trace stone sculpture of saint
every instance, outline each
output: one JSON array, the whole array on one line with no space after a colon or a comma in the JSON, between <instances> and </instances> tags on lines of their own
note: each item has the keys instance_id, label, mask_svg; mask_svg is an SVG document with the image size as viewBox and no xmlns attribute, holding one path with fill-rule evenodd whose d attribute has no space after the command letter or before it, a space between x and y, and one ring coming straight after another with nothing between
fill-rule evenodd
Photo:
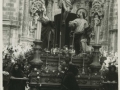
<instances>
[{"instance_id":1,"label":"stone sculpture of saint","mask_svg":"<svg viewBox=\"0 0 120 90\"><path fill-rule=\"evenodd\" d=\"M100 20L98 15L96 13L94 20L95 26L98 26L100 24Z\"/></svg>"},{"instance_id":2,"label":"stone sculpture of saint","mask_svg":"<svg viewBox=\"0 0 120 90\"><path fill-rule=\"evenodd\" d=\"M100 19L98 14L96 13L95 12L94 19L94 26L95 38L95 43L98 43L96 44L100 43L99 40L100 40L98 34L99 36L100 30Z\"/></svg>"}]
</instances>

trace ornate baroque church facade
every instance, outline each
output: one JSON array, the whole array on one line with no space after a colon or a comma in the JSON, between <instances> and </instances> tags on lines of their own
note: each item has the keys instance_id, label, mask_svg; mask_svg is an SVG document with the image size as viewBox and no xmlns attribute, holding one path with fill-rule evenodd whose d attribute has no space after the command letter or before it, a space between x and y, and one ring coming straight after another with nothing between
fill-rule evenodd
<instances>
[{"instance_id":1,"label":"ornate baroque church facade","mask_svg":"<svg viewBox=\"0 0 120 90\"><path fill-rule=\"evenodd\" d=\"M3 3L3 46L10 45L14 46L20 43L27 45L32 44L34 40L35 34L33 30L31 30L31 19L29 9L30 11L30 2L33 0L4 0ZM117 0L103 0L100 2L103 2L103 12L104 12L102 21L101 26L101 35L100 33L102 47L104 50L116 52L117 50L118 32L118 9ZM51 21L54 21L54 16L61 13L61 11L58 6L58 0L46 0L47 2L46 7L47 15ZM90 23L90 14L92 6L91 7L93 0L76 0L76 1L73 6L73 8L71 12L76 14L76 12L79 8L83 8L87 10L88 14L87 18L86 18L89 23Z\"/></svg>"}]
</instances>

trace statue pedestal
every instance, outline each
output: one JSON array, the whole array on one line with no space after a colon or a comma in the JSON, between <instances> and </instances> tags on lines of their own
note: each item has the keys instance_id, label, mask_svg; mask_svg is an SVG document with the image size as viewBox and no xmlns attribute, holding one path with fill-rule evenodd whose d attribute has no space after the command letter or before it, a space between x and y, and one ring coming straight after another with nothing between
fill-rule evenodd
<instances>
[{"instance_id":1,"label":"statue pedestal","mask_svg":"<svg viewBox=\"0 0 120 90\"><path fill-rule=\"evenodd\" d=\"M39 45L43 42L39 40L35 40L33 43L35 44L34 51L35 51L34 56L34 58L31 62L31 63L34 67L39 66L41 66L43 62L41 61L40 56L40 52L41 46Z\"/></svg>"},{"instance_id":2,"label":"statue pedestal","mask_svg":"<svg viewBox=\"0 0 120 90\"><path fill-rule=\"evenodd\" d=\"M101 65L99 61L99 57L100 53L99 49L101 48L101 45L97 44L95 45L93 45L94 50L93 54L94 56L93 61L90 65L91 71L96 74L97 74L101 67Z\"/></svg>"},{"instance_id":3,"label":"statue pedestal","mask_svg":"<svg viewBox=\"0 0 120 90\"><path fill-rule=\"evenodd\" d=\"M35 54L34 52L34 59L29 63L31 63L31 67L32 69L30 75L29 73L30 83L29 84L31 89L29 90L39 90L41 80L40 75L41 71L41 67L43 64L43 62L40 58L40 52L41 46L40 45L42 41L40 40L35 40L34 43L35 45L34 50Z\"/></svg>"}]
</instances>

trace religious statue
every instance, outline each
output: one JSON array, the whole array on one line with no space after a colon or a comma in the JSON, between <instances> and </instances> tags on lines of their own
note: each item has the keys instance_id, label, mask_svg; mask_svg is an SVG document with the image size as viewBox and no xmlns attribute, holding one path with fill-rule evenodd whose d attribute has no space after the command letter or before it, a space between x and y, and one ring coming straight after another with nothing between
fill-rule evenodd
<instances>
[{"instance_id":1,"label":"religious statue","mask_svg":"<svg viewBox=\"0 0 120 90\"><path fill-rule=\"evenodd\" d=\"M100 40L102 39L102 35L101 24L102 19L104 15L104 10L103 10L104 8L103 4L104 6L103 2L104 4L103 0L94 0L92 4L91 13L91 18L94 24L93 26L94 28L94 36L96 37L92 38L95 40L95 44L100 44L101 43Z\"/></svg>"},{"instance_id":2,"label":"religious statue","mask_svg":"<svg viewBox=\"0 0 120 90\"><path fill-rule=\"evenodd\" d=\"M99 35L100 31L100 18L97 12L96 14L95 12L94 17L94 27L95 37L95 41L97 44L101 42L98 41L100 40L99 37L100 33Z\"/></svg>"},{"instance_id":3,"label":"religious statue","mask_svg":"<svg viewBox=\"0 0 120 90\"><path fill-rule=\"evenodd\" d=\"M88 37L89 39L89 34L91 33L88 33L92 31L91 30L86 19L85 20L87 13L87 11L85 9L81 8L77 11L77 14L78 18L74 20L69 22L69 25L72 29L73 27L74 33L74 47L76 51L76 54L80 54L78 53L85 51L85 47L86 48L82 43L82 41L86 41L85 40L89 41Z\"/></svg>"},{"instance_id":4,"label":"religious statue","mask_svg":"<svg viewBox=\"0 0 120 90\"><path fill-rule=\"evenodd\" d=\"M42 21L42 33L41 38L43 42L42 44L42 48L46 48L46 46L48 50L49 49L54 48L55 44L54 46L55 37L55 33L54 22L52 21L48 21L45 19L43 20Z\"/></svg>"},{"instance_id":5,"label":"religious statue","mask_svg":"<svg viewBox=\"0 0 120 90\"><path fill-rule=\"evenodd\" d=\"M43 23L48 23L49 21L49 19L46 14L45 1L46 0L34 0L30 2L30 7L31 5L30 12L31 18L31 22L30 26L31 24L30 30L31 28L34 32L35 30L35 39L40 39L41 41L41 36L42 38L41 33L43 31L42 27Z\"/></svg>"},{"instance_id":6,"label":"religious statue","mask_svg":"<svg viewBox=\"0 0 120 90\"><path fill-rule=\"evenodd\" d=\"M97 13L93 16L95 16L94 19L94 26L98 26L100 24L100 20L98 14Z\"/></svg>"},{"instance_id":7,"label":"religious statue","mask_svg":"<svg viewBox=\"0 0 120 90\"><path fill-rule=\"evenodd\" d=\"M63 13L62 23L64 24L66 19L68 15L71 11L73 7L73 5L75 1L76 0L59 0L59 4L58 2L60 8L64 10Z\"/></svg>"},{"instance_id":8,"label":"religious statue","mask_svg":"<svg viewBox=\"0 0 120 90\"><path fill-rule=\"evenodd\" d=\"M31 21L30 27L33 31L34 30L37 28L37 21L39 18L39 17L38 13L35 13L35 14Z\"/></svg>"}]
</instances>

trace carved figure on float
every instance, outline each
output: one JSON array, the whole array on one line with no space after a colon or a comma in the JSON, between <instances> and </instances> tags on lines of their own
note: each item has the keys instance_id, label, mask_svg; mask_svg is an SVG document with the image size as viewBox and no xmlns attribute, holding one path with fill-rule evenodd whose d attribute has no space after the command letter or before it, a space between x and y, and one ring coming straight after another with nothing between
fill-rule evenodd
<instances>
[{"instance_id":1,"label":"carved figure on float","mask_svg":"<svg viewBox=\"0 0 120 90\"><path fill-rule=\"evenodd\" d=\"M95 44L100 44L100 36L102 32L101 29L101 23L103 16L104 12L103 11L103 0L102 1L100 0L94 0L92 4L91 15L92 19L94 23L94 27L93 25L94 29L93 33L95 34L95 39L94 37L95 41ZM101 35L101 37L102 37L102 36Z\"/></svg>"},{"instance_id":2,"label":"carved figure on float","mask_svg":"<svg viewBox=\"0 0 120 90\"><path fill-rule=\"evenodd\" d=\"M75 1L76 0L58 0L58 4L61 9L65 9L63 10L63 14L62 23L65 24L66 19L68 15L71 11L73 7L73 5Z\"/></svg>"},{"instance_id":3,"label":"carved figure on float","mask_svg":"<svg viewBox=\"0 0 120 90\"><path fill-rule=\"evenodd\" d=\"M86 9L82 8L81 8L77 10L77 14L78 18L74 20L69 22L69 26L72 28L73 28L75 41L74 42L75 44L73 45L78 44L80 45L80 49L78 51L78 47L74 46L76 51L76 54L78 54L82 52L91 51L92 47L88 46L87 42L88 42L89 35L91 31L91 30L88 24L88 21L85 19L87 15L87 13Z\"/></svg>"}]
</instances>

